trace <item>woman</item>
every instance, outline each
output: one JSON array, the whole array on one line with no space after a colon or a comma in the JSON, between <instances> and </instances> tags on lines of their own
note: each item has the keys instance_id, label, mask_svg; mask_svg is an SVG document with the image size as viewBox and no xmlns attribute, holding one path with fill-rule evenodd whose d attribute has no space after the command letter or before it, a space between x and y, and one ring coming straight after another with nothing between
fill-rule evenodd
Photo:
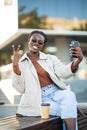
<instances>
[{"instance_id":1,"label":"woman","mask_svg":"<svg viewBox=\"0 0 87 130\"><path fill-rule=\"evenodd\" d=\"M61 117L64 121L66 125L66 129L69 130L76 130L77 110L77 104L75 96L73 92L69 90L65 83L64 83L62 79L67 79L71 77L75 73L78 68L79 63L82 61L83 57L82 52L80 46L78 47L71 46L72 55L77 57L77 58L67 65L62 64L60 61L56 56L48 54L46 54L42 52L41 51L46 43L47 41L46 35L42 32L37 30L32 32L31 32L28 38L28 45L29 51L24 54L20 59L20 57L18 53L19 51L19 47L16 51L14 47L13 49L13 53L14 57L13 62L13 69L14 73L13 78L13 85L22 95L20 103L18 109L17 114L19 114L25 116L36 116L40 115L40 111L39 108L41 103L50 103L50 115L56 115Z\"/></svg>"}]
</instances>

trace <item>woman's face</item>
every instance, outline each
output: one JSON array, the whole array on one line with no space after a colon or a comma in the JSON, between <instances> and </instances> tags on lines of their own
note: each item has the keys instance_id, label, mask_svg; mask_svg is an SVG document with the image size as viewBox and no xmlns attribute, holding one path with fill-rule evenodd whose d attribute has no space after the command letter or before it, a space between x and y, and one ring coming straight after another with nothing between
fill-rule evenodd
<instances>
[{"instance_id":1,"label":"woman's face","mask_svg":"<svg viewBox=\"0 0 87 130\"><path fill-rule=\"evenodd\" d=\"M28 43L29 51L34 52L34 53L37 52L41 51L43 49L45 38L44 40L44 36L38 33L34 33L36 34L33 34L30 38Z\"/></svg>"}]
</instances>

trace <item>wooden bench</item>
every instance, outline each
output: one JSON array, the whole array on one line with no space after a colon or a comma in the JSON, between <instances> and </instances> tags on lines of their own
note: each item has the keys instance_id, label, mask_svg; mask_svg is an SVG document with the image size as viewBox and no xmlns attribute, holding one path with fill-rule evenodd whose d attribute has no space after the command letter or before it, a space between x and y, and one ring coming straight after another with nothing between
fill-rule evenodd
<instances>
[{"instance_id":1,"label":"wooden bench","mask_svg":"<svg viewBox=\"0 0 87 130\"><path fill-rule=\"evenodd\" d=\"M79 108L80 111L78 113L78 129L81 130L87 130L87 105L83 105L85 104L79 106L80 110Z\"/></svg>"},{"instance_id":2,"label":"wooden bench","mask_svg":"<svg viewBox=\"0 0 87 130\"><path fill-rule=\"evenodd\" d=\"M79 130L87 130L87 116L83 117L79 117L78 120L78 126Z\"/></svg>"},{"instance_id":3,"label":"wooden bench","mask_svg":"<svg viewBox=\"0 0 87 130\"><path fill-rule=\"evenodd\" d=\"M50 116L50 118L45 120L43 119L40 118L42 117L20 117L12 116L14 117L9 117L0 119L0 130L63 130L62 125L62 120L58 117Z\"/></svg>"}]
</instances>

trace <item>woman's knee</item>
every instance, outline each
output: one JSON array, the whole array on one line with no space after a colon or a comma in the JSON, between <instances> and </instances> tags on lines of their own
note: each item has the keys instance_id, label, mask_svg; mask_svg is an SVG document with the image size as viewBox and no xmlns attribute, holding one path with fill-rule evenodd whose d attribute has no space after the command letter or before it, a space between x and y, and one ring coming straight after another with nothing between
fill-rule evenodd
<instances>
[{"instance_id":1,"label":"woman's knee","mask_svg":"<svg viewBox=\"0 0 87 130\"><path fill-rule=\"evenodd\" d=\"M69 98L74 99L76 100L76 96L74 92L69 90L66 90L65 95L65 97Z\"/></svg>"},{"instance_id":2,"label":"woman's knee","mask_svg":"<svg viewBox=\"0 0 87 130\"><path fill-rule=\"evenodd\" d=\"M75 93L69 90L66 90L66 92L64 92L63 102L64 101L71 104L77 105L76 97Z\"/></svg>"},{"instance_id":3,"label":"woman's knee","mask_svg":"<svg viewBox=\"0 0 87 130\"><path fill-rule=\"evenodd\" d=\"M55 92L55 93L53 97L54 100L56 101L63 100L61 99L66 100L75 100L76 102L76 98L75 93L69 90L60 90L62 91Z\"/></svg>"}]
</instances>

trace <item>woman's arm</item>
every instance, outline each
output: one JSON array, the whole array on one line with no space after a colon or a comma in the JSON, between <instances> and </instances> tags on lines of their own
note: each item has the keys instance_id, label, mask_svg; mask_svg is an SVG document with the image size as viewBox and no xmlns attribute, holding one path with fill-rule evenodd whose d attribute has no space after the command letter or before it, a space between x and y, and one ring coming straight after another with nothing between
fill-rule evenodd
<instances>
[{"instance_id":1,"label":"woman's arm","mask_svg":"<svg viewBox=\"0 0 87 130\"><path fill-rule=\"evenodd\" d=\"M13 73L12 84L15 89L22 94L23 93L25 92L25 86L24 79L21 73L21 75L16 75L18 74Z\"/></svg>"},{"instance_id":2,"label":"woman's arm","mask_svg":"<svg viewBox=\"0 0 87 130\"><path fill-rule=\"evenodd\" d=\"M83 54L81 49L80 46L76 47L72 46L70 50L71 52L72 50L72 56L76 57L77 58L73 58L73 61L71 65L71 69L73 73L77 71L75 70L77 70L79 65L83 58Z\"/></svg>"},{"instance_id":3,"label":"woman's arm","mask_svg":"<svg viewBox=\"0 0 87 130\"><path fill-rule=\"evenodd\" d=\"M15 49L14 45L13 47L13 57L12 61L13 65L13 73L14 71L13 76L13 83L12 81L13 85L13 86L18 92L23 93L24 93L25 89L25 88L24 85L25 87L23 76L21 73L20 66L19 65L19 61L21 56L19 52L20 48L20 47L19 45L17 49Z\"/></svg>"}]
</instances>

